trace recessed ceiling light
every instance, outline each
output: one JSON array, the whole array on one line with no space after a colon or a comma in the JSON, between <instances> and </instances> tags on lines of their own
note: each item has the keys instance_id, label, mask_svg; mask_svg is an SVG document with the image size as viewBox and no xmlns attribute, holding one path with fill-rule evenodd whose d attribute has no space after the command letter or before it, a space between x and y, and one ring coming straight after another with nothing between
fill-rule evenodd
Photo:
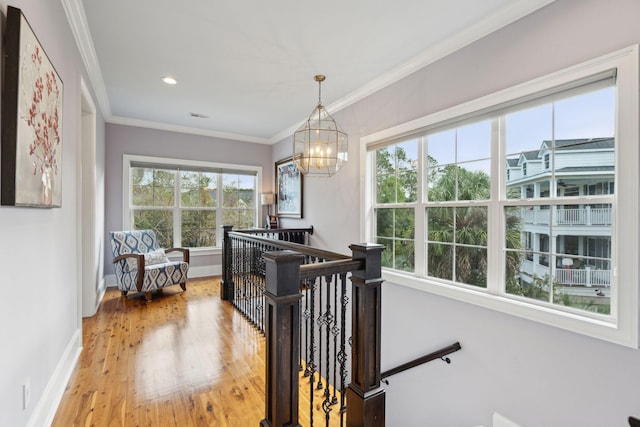
<instances>
[{"instance_id":1,"label":"recessed ceiling light","mask_svg":"<svg viewBox=\"0 0 640 427\"><path fill-rule=\"evenodd\" d=\"M191 117L205 119L209 118L210 117L204 114L192 112L190 112L187 114Z\"/></svg>"},{"instance_id":2,"label":"recessed ceiling light","mask_svg":"<svg viewBox=\"0 0 640 427\"><path fill-rule=\"evenodd\" d=\"M177 84L177 80L173 79L175 78L170 77L166 76L168 77L163 77L161 80L165 83L170 85L174 85Z\"/></svg>"}]
</instances>

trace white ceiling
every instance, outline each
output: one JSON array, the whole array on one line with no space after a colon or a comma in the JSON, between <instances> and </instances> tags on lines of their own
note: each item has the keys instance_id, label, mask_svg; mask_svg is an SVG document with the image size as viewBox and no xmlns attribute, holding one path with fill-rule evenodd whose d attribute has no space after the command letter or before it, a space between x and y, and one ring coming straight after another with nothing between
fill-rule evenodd
<instances>
[{"instance_id":1,"label":"white ceiling","mask_svg":"<svg viewBox=\"0 0 640 427\"><path fill-rule=\"evenodd\" d=\"M444 56L554 1L547 0L328 0L313 2L302 0L107 0L62 0L106 122L128 124L264 143L275 143L291 134L316 106L318 90L313 75L324 74L327 78L322 87L322 103L334 112ZM178 79L178 85L168 86L160 80L164 75ZM189 117L190 112L206 115L206 119Z\"/></svg>"}]
</instances>

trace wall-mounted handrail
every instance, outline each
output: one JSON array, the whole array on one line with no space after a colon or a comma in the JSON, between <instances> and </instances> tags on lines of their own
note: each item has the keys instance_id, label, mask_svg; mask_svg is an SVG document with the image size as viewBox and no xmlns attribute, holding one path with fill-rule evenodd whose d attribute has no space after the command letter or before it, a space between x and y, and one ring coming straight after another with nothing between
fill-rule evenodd
<instances>
[{"instance_id":1,"label":"wall-mounted handrail","mask_svg":"<svg viewBox=\"0 0 640 427\"><path fill-rule=\"evenodd\" d=\"M459 341L453 344L411 361L381 373L381 379L384 379L396 374L421 365L436 359L441 359L450 364L449 358L445 358L445 356L462 349Z\"/></svg>"}]
</instances>

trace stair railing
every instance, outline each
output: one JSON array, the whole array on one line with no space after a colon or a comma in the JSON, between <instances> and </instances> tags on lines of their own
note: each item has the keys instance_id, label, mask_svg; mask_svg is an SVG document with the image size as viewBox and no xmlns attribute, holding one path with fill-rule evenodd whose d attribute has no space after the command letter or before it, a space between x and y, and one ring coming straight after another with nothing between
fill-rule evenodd
<instances>
[{"instance_id":1,"label":"stair railing","mask_svg":"<svg viewBox=\"0 0 640 427\"><path fill-rule=\"evenodd\" d=\"M384 426L385 396L380 384L381 284L381 261L382 245L362 244L351 245L352 255L348 256L274 238L273 230L236 232L225 226L222 297L228 300L266 335L266 359L265 418L261 423L262 427L300 426L300 418L313 427L315 407L323 408L314 422L329 426L331 418L339 417L340 426ZM299 417L300 378L305 379L309 392L309 413ZM351 286L349 290L346 276L350 273Z\"/></svg>"}]
</instances>

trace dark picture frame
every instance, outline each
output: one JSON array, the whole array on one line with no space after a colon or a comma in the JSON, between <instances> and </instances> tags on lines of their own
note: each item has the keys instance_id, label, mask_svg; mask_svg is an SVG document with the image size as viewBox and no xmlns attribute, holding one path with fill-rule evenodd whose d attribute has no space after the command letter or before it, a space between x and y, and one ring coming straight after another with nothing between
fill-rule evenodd
<instances>
[{"instance_id":1,"label":"dark picture frame","mask_svg":"<svg viewBox=\"0 0 640 427\"><path fill-rule=\"evenodd\" d=\"M278 217L303 218L303 176L295 165L291 157L281 160L275 163L276 190L276 214Z\"/></svg>"},{"instance_id":2,"label":"dark picture frame","mask_svg":"<svg viewBox=\"0 0 640 427\"><path fill-rule=\"evenodd\" d=\"M0 183L0 201L1 205L44 207L61 207L62 173L62 123L63 83L31 27L20 9L8 5L5 38L5 61L4 90L2 98L1 164Z\"/></svg>"}]
</instances>

